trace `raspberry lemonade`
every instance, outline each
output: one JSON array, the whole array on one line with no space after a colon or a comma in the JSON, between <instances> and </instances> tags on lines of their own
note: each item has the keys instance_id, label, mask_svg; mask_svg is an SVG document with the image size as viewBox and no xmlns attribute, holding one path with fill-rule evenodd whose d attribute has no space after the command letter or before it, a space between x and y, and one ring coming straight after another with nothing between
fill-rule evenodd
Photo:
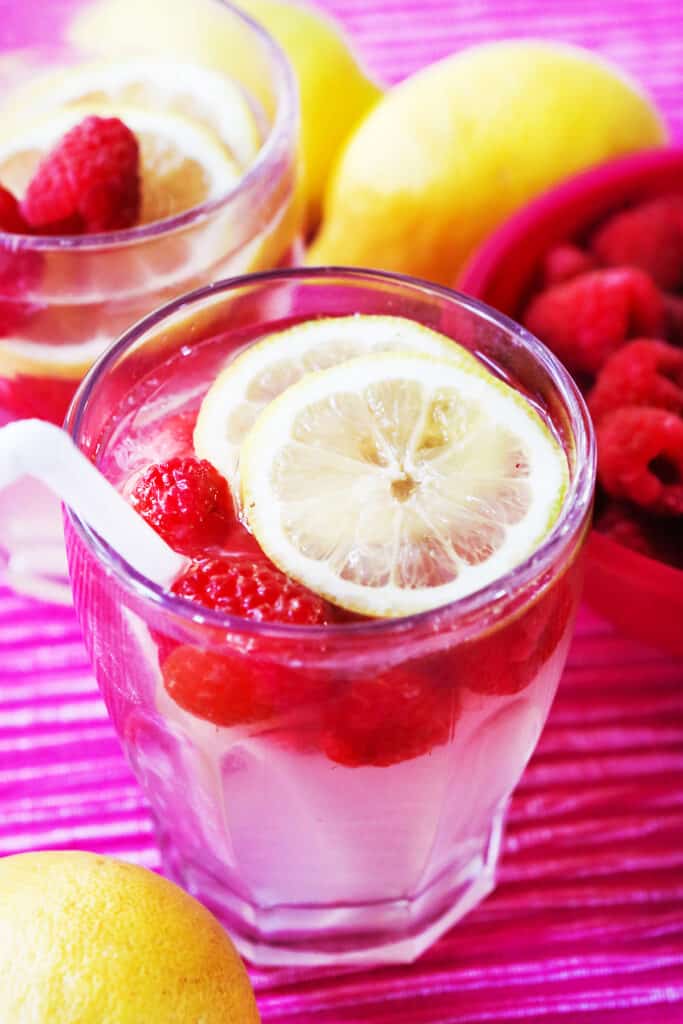
<instances>
[{"instance_id":1,"label":"raspberry lemonade","mask_svg":"<svg viewBox=\"0 0 683 1024\"><path fill-rule=\"evenodd\" d=\"M61 423L81 377L109 343L135 321L177 295L217 278L291 263L299 226L298 203L295 199L296 95L287 61L272 40L254 24L220 0L199 0L187 13L210 14L227 43L221 66L204 66L165 52L159 39L131 38L128 48L105 56L100 45L96 61L70 42L71 18L83 17L89 3L77 3L56 32L52 19L43 31L26 13L12 22L12 51L5 50L0 60L0 423L33 416ZM50 577L65 571L57 505L43 492L22 484L2 499L0 522L8 578L17 585L51 595Z\"/></svg>"},{"instance_id":2,"label":"raspberry lemonade","mask_svg":"<svg viewBox=\"0 0 683 1024\"><path fill-rule=\"evenodd\" d=\"M135 573L73 515L67 513L66 530L75 601L103 694L133 769L150 799L167 871L220 915L245 954L258 963L378 962L412 960L493 886L505 807L541 732L564 663L580 584L581 558L594 480L593 440L582 399L560 364L522 329L460 295L425 284L365 271L282 271L228 282L178 302L141 323L102 358L79 394L68 423L79 446L188 565L167 591Z\"/></svg>"}]
</instances>

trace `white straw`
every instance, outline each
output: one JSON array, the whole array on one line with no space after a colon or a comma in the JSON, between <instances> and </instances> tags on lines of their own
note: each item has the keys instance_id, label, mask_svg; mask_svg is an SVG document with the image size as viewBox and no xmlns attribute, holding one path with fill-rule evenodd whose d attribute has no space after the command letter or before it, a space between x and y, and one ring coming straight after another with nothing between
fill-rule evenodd
<instances>
[{"instance_id":1,"label":"white straw","mask_svg":"<svg viewBox=\"0 0 683 1024\"><path fill-rule=\"evenodd\" d=\"M0 490L22 476L29 475L44 483L137 572L163 587L167 587L188 566L188 560L171 549L76 446L68 434L57 426L35 419L14 421L0 429Z\"/></svg>"}]
</instances>

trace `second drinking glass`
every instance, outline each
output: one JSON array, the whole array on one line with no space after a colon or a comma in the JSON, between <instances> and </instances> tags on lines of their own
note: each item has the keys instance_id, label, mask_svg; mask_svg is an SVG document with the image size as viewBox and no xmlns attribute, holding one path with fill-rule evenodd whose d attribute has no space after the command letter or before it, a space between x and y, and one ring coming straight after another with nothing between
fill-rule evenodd
<instances>
[{"instance_id":1,"label":"second drinking glass","mask_svg":"<svg viewBox=\"0 0 683 1024\"><path fill-rule=\"evenodd\" d=\"M221 0L198 0L188 5L187 18L211 31L213 45L211 67L181 56L163 40L132 36L126 49L109 53L100 38L96 57L73 42L95 2L84 0L36 20L29 4L7 13L6 38L11 40L0 59L0 183L21 198L38 161L65 131L90 114L123 120L138 137L142 163L142 206L140 222L128 229L88 234L0 231L0 423L32 416L61 423L81 377L106 346L132 323L175 296L221 277L292 263L300 231L296 173L298 120L296 87L286 58L270 37L244 15ZM69 599L59 509L54 499L40 486L23 481L4 493L0 501L0 560L7 583L47 598Z\"/></svg>"}]
</instances>

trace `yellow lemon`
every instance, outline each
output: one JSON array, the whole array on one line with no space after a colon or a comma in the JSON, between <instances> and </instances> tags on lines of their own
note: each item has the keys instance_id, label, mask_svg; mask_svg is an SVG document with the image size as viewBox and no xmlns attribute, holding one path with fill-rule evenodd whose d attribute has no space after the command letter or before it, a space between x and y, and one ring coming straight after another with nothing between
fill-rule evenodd
<instances>
[{"instance_id":1,"label":"yellow lemon","mask_svg":"<svg viewBox=\"0 0 683 1024\"><path fill-rule=\"evenodd\" d=\"M238 5L266 28L280 44L290 60L296 73L300 92L302 144L308 227L312 228L319 222L323 193L335 159L355 126L363 116L379 99L381 90L360 65L349 44L335 23L318 10L300 3L292 3L287 0L237 0Z\"/></svg>"},{"instance_id":2,"label":"yellow lemon","mask_svg":"<svg viewBox=\"0 0 683 1024\"><path fill-rule=\"evenodd\" d=\"M20 1024L132 1024L159 1022L166 1024L257 1024L259 1017L246 971L226 933L206 909L175 885L146 869L97 855L80 852L47 852L7 857L0 861L0 1020Z\"/></svg>"},{"instance_id":3,"label":"yellow lemon","mask_svg":"<svg viewBox=\"0 0 683 1024\"><path fill-rule=\"evenodd\" d=\"M474 356L450 339L416 322L395 316L370 315L315 319L267 336L246 349L219 374L203 399L194 433L194 445L197 455L211 462L228 481L234 495L239 496L239 469L240 447L247 433L266 406L286 389L309 373L330 368L355 357L380 352L404 352L469 363L477 369L480 365Z\"/></svg>"},{"instance_id":4,"label":"yellow lemon","mask_svg":"<svg viewBox=\"0 0 683 1024\"><path fill-rule=\"evenodd\" d=\"M381 95L381 88L366 75L336 23L312 7L280 0L238 0L238 6L262 25L279 42L292 64L298 80L301 108L302 156L307 223L310 229L318 221L323 191L335 158L357 122ZM220 6L207 0L194 0L189 18L187 0L151 0L143 5L137 0L98 0L74 19L71 30L72 41L92 56L130 56L134 51L180 57L235 76L263 102L255 76L264 72L246 37L239 37L239 29L221 15Z\"/></svg>"},{"instance_id":5,"label":"yellow lemon","mask_svg":"<svg viewBox=\"0 0 683 1024\"><path fill-rule=\"evenodd\" d=\"M466 50L426 68L387 93L355 130L335 169L325 197L322 229L307 258L310 264L362 265L407 273L450 284L474 248L499 223L534 196L573 173L617 155L662 143L667 136L663 123L647 97L616 68L592 53L562 44L527 40L485 44Z\"/></svg>"}]
</instances>

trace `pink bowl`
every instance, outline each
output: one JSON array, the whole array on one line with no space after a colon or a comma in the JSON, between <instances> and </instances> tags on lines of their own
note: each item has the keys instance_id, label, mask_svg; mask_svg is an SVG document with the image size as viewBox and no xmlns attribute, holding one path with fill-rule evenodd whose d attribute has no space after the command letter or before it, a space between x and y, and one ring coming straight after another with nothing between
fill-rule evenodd
<instances>
[{"instance_id":1,"label":"pink bowl","mask_svg":"<svg viewBox=\"0 0 683 1024\"><path fill-rule=\"evenodd\" d=\"M540 262L547 249L556 243L580 239L591 227L616 210L663 193L683 190L683 147L642 152L581 173L539 197L507 221L484 242L460 275L457 287L491 305L517 320L536 285ZM589 541L585 596L594 609L633 637L683 656L683 572L632 551L593 531Z\"/></svg>"}]
</instances>

